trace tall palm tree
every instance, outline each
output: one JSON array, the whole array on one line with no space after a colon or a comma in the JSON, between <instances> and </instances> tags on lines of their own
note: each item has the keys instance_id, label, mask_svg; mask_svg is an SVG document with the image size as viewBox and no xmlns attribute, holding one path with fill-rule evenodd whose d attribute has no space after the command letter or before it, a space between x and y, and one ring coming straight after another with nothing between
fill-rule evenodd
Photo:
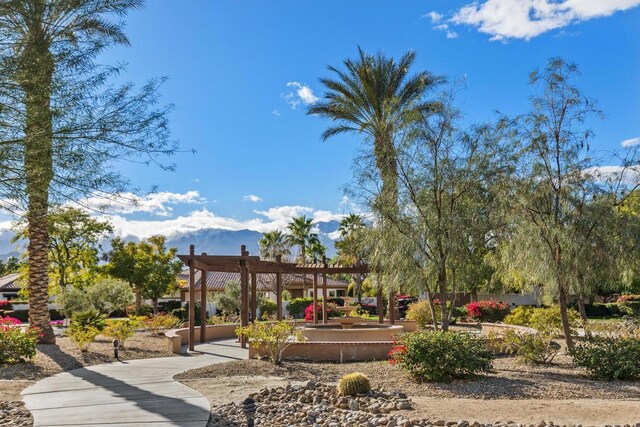
<instances>
[{"instance_id":1,"label":"tall palm tree","mask_svg":"<svg viewBox=\"0 0 640 427\"><path fill-rule=\"evenodd\" d=\"M362 216L352 213L342 219L339 226L338 230L340 234L341 240L335 242L339 262L344 264L351 265L364 262L366 255L366 246L364 243L364 236L363 231L367 227ZM362 286L365 276L365 274L357 273L352 275L355 283L355 291L360 305L362 296Z\"/></svg>"},{"instance_id":2,"label":"tall palm tree","mask_svg":"<svg viewBox=\"0 0 640 427\"><path fill-rule=\"evenodd\" d=\"M424 94L443 80L425 71L409 76L409 70L415 59L415 52L407 52L397 61L382 54L371 55L358 48L358 56L355 60L347 59L343 61L344 71L329 65L328 69L336 75L336 79L324 78L320 80L327 90L322 100L312 105L308 110L308 114L318 115L331 119L333 123L322 134L323 140L342 133L354 133L364 135L367 141L372 141L376 165L382 181L381 198L383 205L395 211L398 197L397 182L397 170L394 140L397 133L418 111L433 107L435 103L424 101Z\"/></svg>"},{"instance_id":3,"label":"tall palm tree","mask_svg":"<svg viewBox=\"0 0 640 427\"><path fill-rule=\"evenodd\" d=\"M326 248L321 242L317 236L315 236L308 241L307 253L310 259L315 263L320 262L318 261L323 261L326 255Z\"/></svg>"},{"instance_id":4,"label":"tall palm tree","mask_svg":"<svg viewBox=\"0 0 640 427\"><path fill-rule=\"evenodd\" d=\"M275 230L270 232L265 232L259 242L260 256L266 260L271 261L275 261L279 255L285 260L290 254L290 250L286 240L286 236L279 230Z\"/></svg>"},{"instance_id":5,"label":"tall palm tree","mask_svg":"<svg viewBox=\"0 0 640 427\"><path fill-rule=\"evenodd\" d=\"M300 250L297 258L298 262L305 262L306 258L306 248L311 241L318 238L317 234L313 233L312 234L313 222L312 218L308 218L304 215L292 218L287 227L288 233L286 237L286 242L292 246L298 246Z\"/></svg>"},{"instance_id":6,"label":"tall palm tree","mask_svg":"<svg viewBox=\"0 0 640 427\"><path fill-rule=\"evenodd\" d=\"M26 216L28 223L28 262L29 318L31 325L39 328L42 332L40 341L44 343L55 343L55 337L49 323L50 319L48 308L48 252L49 242L48 223L50 188L54 175L53 157L54 109L52 98L55 92L55 77L62 67L68 72L83 72L83 67L91 67L91 61L102 49L112 44L129 44L120 24L109 21L108 16L123 16L131 9L141 6L141 0L1 0L0 5L0 33L5 47L11 50L10 60L4 61L2 65L12 70L12 78L22 93L21 99L24 109L23 163L27 209Z\"/></svg>"},{"instance_id":7,"label":"tall palm tree","mask_svg":"<svg viewBox=\"0 0 640 427\"><path fill-rule=\"evenodd\" d=\"M338 230L340 234L343 238L348 236L355 231L360 229L365 228L365 224L364 220L362 216L354 213L352 213L347 216L343 218L340 222Z\"/></svg>"}]
</instances>

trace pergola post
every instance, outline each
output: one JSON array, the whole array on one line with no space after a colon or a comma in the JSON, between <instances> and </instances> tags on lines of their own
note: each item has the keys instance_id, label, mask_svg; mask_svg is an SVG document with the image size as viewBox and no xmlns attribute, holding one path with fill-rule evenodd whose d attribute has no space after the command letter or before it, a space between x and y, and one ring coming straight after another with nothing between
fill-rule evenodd
<instances>
[{"instance_id":1,"label":"pergola post","mask_svg":"<svg viewBox=\"0 0 640 427\"><path fill-rule=\"evenodd\" d=\"M245 260L241 260L240 263L241 294L241 311L240 315L241 321L241 326L244 327L248 325L248 275L247 268ZM243 334L240 339L241 348L246 348L247 344L247 339ZM245 245L241 245L241 256L244 257L248 256Z\"/></svg>"},{"instance_id":2,"label":"pergola post","mask_svg":"<svg viewBox=\"0 0 640 427\"><path fill-rule=\"evenodd\" d=\"M188 348L189 351L194 351L195 331L195 269L192 260L189 263L190 276L189 289L189 311L188 315L189 319L189 325ZM190 255L193 256L195 252L195 247L192 243L190 246Z\"/></svg>"},{"instance_id":3,"label":"pergola post","mask_svg":"<svg viewBox=\"0 0 640 427\"><path fill-rule=\"evenodd\" d=\"M206 311L207 303L207 289L208 291L207 283L207 271L202 269L201 273L200 304L201 308L200 319L201 326L200 327L200 343L204 343L206 340L206 333L207 315Z\"/></svg>"},{"instance_id":4,"label":"pergola post","mask_svg":"<svg viewBox=\"0 0 640 427\"><path fill-rule=\"evenodd\" d=\"M377 302L378 320L380 324L384 323L384 311L383 300L383 289L381 284L378 279L378 285Z\"/></svg>"},{"instance_id":5,"label":"pergola post","mask_svg":"<svg viewBox=\"0 0 640 427\"><path fill-rule=\"evenodd\" d=\"M278 321L282 320L282 278L281 273L279 270L276 274L276 303L277 309L276 317ZM280 264L281 262L281 257L279 254L276 258L277 263Z\"/></svg>"},{"instance_id":6,"label":"pergola post","mask_svg":"<svg viewBox=\"0 0 640 427\"><path fill-rule=\"evenodd\" d=\"M396 317L395 306L395 296L396 294L394 290L391 290L389 294L388 308L389 314L389 321L391 325L395 324Z\"/></svg>"},{"instance_id":7,"label":"pergola post","mask_svg":"<svg viewBox=\"0 0 640 427\"><path fill-rule=\"evenodd\" d=\"M326 273L323 273L322 276L323 280L322 287L323 298L322 305L322 312L323 324L327 324L327 286Z\"/></svg>"},{"instance_id":8,"label":"pergola post","mask_svg":"<svg viewBox=\"0 0 640 427\"><path fill-rule=\"evenodd\" d=\"M314 272L313 277L313 297L312 295L313 301L313 320L314 324L318 324L317 311L318 300L317 296L318 288L317 286L318 282L318 274Z\"/></svg>"},{"instance_id":9,"label":"pergola post","mask_svg":"<svg viewBox=\"0 0 640 427\"><path fill-rule=\"evenodd\" d=\"M257 310L257 277L256 273L252 272L251 275L251 305L250 303L251 309L251 318L252 322L256 322Z\"/></svg>"}]
</instances>

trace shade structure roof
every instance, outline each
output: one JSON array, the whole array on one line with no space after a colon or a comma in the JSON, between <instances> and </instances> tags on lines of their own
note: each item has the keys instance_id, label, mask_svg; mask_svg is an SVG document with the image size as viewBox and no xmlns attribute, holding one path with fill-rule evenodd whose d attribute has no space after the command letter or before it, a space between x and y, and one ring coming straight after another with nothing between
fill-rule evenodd
<instances>
[{"instance_id":1,"label":"shade structure roof","mask_svg":"<svg viewBox=\"0 0 640 427\"><path fill-rule=\"evenodd\" d=\"M214 291L223 291L228 282L235 282L240 283L241 278L239 272L228 272L212 271L207 274L207 289ZM303 285L312 286L313 282L313 274L282 274L282 281L285 289L290 286ZM274 285L274 274L268 274L262 273L257 276L257 287L259 291L269 291L273 289ZM336 289L346 289L350 283L346 281L330 277L326 277L327 288ZM189 286L189 269L184 269L179 275L179 279L183 281L182 289L188 290ZM201 279L202 275L200 271L196 269L195 274L195 289L199 290L201 285Z\"/></svg>"}]
</instances>

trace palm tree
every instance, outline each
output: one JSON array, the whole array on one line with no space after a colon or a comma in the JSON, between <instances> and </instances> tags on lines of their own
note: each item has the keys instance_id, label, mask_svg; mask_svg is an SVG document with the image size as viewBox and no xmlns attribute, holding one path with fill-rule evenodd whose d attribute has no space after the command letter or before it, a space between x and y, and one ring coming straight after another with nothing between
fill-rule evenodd
<instances>
[{"instance_id":1,"label":"palm tree","mask_svg":"<svg viewBox=\"0 0 640 427\"><path fill-rule=\"evenodd\" d=\"M308 241L307 253L314 263L321 261L323 261L326 255L326 248L321 242L317 236L311 238L309 242Z\"/></svg>"},{"instance_id":2,"label":"palm tree","mask_svg":"<svg viewBox=\"0 0 640 427\"><path fill-rule=\"evenodd\" d=\"M338 259L340 263L351 265L363 262L366 255L363 231L366 227L363 217L352 213L342 219L339 226L338 230L342 239L335 242L335 247L338 253ZM363 274L358 273L353 275L355 286L355 291L358 298L358 303L361 304L362 292L362 285L365 278Z\"/></svg>"},{"instance_id":3,"label":"palm tree","mask_svg":"<svg viewBox=\"0 0 640 427\"><path fill-rule=\"evenodd\" d=\"M338 230L342 238L348 236L355 231L360 229L365 228L365 224L364 220L362 216L357 214L352 213L340 220L340 224Z\"/></svg>"},{"instance_id":4,"label":"palm tree","mask_svg":"<svg viewBox=\"0 0 640 427\"><path fill-rule=\"evenodd\" d=\"M266 260L271 261L275 261L279 255L285 260L290 254L290 250L288 245L286 242L286 236L279 230L275 230L270 232L265 232L259 242L260 256Z\"/></svg>"},{"instance_id":5,"label":"palm tree","mask_svg":"<svg viewBox=\"0 0 640 427\"><path fill-rule=\"evenodd\" d=\"M49 239L48 224L50 187L54 176L53 158L54 118L54 108L52 98L55 94L54 80L63 67L69 72L83 73L102 49L112 44L129 44L120 23L110 22L105 16L123 16L131 9L141 6L142 0L3 0L0 4L0 33L5 47L11 51L12 60L2 62L13 71L12 76L14 83L21 89L24 110L23 163L27 209L26 216L28 223L28 262L29 318L31 325L39 328L42 333L40 343L55 343L55 337L51 327L48 306L49 265L48 256Z\"/></svg>"},{"instance_id":6,"label":"palm tree","mask_svg":"<svg viewBox=\"0 0 640 427\"><path fill-rule=\"evenodd\" d=\"M305 262L306 258L306 248L311 241L318 238L317 234L313 233L312 234L313 222L312 218L308 218L304 215L298 217L294 217L287 227L289 233L285 239L288 244L292 246L299 246L300 250L297 258L299 262Z\"/></svg>"},{"instance_id":7,"label":"palm tree","mask_svg":"<svg viewBox=\"0 0 640 427\"><path fill-rule=\"evenodd\" d=\"M373 143L373 151L378 171L382 180L381 203L395 211L397 206L397 170L394 140L398 132L419 112L433 107L435 103L423 101L425 92L444 80L424 71L409 77L409 70L415 59L415 52L406 52L398 62L379 53L373 57L358 47L358 58L344 60L344 71L329 65L328 69L336 75L337 79L324 78L320 80L327 89L323 99L308 108L308 114L318 115L331 119L333 124L322 133L323 140L342 133L349 132L363 135Z\"/></svg>"}]
</instances>

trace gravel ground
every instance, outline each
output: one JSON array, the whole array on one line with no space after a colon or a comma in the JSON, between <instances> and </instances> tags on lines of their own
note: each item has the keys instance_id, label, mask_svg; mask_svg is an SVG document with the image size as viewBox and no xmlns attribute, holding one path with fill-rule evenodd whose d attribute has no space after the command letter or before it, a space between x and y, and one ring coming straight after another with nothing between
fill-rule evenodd
<instances>
[{"instance_id":1,"label":"gravel ground","mask_svg":"<svg viewBox=\"0 0 640 427\"><path fill-rule=\"evenodd\" d=\"M220 364L215 364L178 375L176 379L201 379L240 376L282 377L292 381L321 380L334 383L342 375L356 371L367 373L373 385L392 391L397 390L412 395L426 397L481 399L638 399L640 395L640 382L627 382L617 381L609 382L597 381L587 378L582 370L572 366L570 356L559 355L551 366L525 366L519 363L512 357L499 357L494 362L495 373L471 380L459 380L448 384L416 383L399 368L391 366L386 362L326 363L285 362L279 367L267 362L255 360L234 361Z\"/></svg>"},{"instance_id":2,"label":"gravel ground","mask_svg":"<svg viewBox=\"0 0 640 427\"><path fill-rule=\"evenodd\" d=\"M55 345L37 345L37 354L32 362L0 365L0 426L5 427L30 426L33 422L31 415L21 402L20 392L37 380L62 372L79 368L113 361L113 350L112 339L102 336L98 336L97 340L90 345L88 352L84 353L80 352L72 341L65 337L57 337ZM126 342L126 348L121 348L119 356L123 360L176 356L167 349L165 336L152 337L148 332L139 332Z\"/></svg>"}]
</instances>

